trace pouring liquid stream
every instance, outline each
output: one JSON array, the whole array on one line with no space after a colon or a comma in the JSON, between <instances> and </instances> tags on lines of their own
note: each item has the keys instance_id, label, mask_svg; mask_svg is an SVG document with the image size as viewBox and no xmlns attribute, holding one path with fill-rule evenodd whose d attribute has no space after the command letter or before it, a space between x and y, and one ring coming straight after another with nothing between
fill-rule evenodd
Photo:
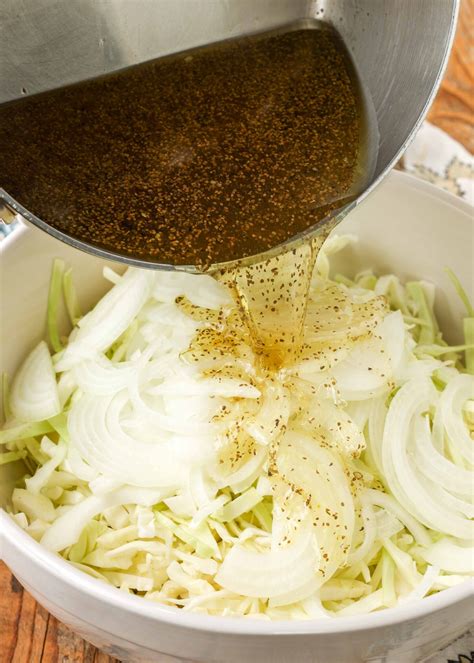
<instances>
[{"instance_id":1,"label":"pouring liquid stream","mask_svg":"<svg viewBox=\"0 0 474 663\"><path fill-rule=\"evenodd\" d=\"M303 339L303 328L305 319L309 287L317 255L328 233L324 232L311 240L306 240L297 247L266 260L246 267L236 268L223 272L219 277L230 289L238 306L242 320L248 332L249 338L261 369L273 373L286 366L296 363L302 347Z\"/></svg>"}]
</instances>

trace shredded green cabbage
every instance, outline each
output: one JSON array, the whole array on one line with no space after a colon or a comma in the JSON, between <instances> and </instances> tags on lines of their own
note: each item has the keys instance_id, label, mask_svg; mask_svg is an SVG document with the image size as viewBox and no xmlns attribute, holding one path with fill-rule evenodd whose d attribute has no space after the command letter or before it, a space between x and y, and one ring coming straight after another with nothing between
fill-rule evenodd
<instances>
[{"instance_id":1,"label":"shredded green cabbage","mask_svg":"<svg viewBox=\"0 0 474 663\"><path fill-rule=\"evenodd\" d=\"M319 255L312 282L304 333L304 350L296 364L274 374L259 367L228 289L210 277L129 270L122 276L106 271L114 286L92 311L82 318L70 272L60 260L54 263L48 302L48 331L56 379L37 373L50 365L44 345L26 362L10 386L3 376L4 425L0 433L0 464L22 462L26 472L12 493L11 517L35 539L93 577L148 600L212 615L231 615L267 619L313 619L361 614L414 600L464 581L473 574L474 388L474 310L458 279L447 272L466 309L463 343L449 346L444 340L434 313L434 288L421 280L402 284L395 275L378 276L367 270L350 279L343 275L330 276L330 256L354 239L331 237ZM74 330L64 346L59 336L57 317L62 295ZM34 412L47 413L37 421Z\"/></svg>"},{"instance_id":2,"label":"shredded green cabbage","mask_svg":"<svg viewBox=\"0 0 474 663\"><path fill-rule=\"evenodd\" d=\"M63 279L63 288L64 300L72 326L76 325L82 316L77 294L73 284L72 269L71 267L64 272Z\"/></svg>"},{"instance_id":3,"label":"shredded green cabbage","mask_svg":"<svg viewBox=\"0 0 474 663\"><path fill-rule=\"evenodd\" d=\"M63 345L60 339L58 324L59 306L61 300L63 275L65 267L64 261L58 259L54 259L50 282L47 312L47 327L49 340L54 352L58 352L63 349Z\"/></svg>"}]
</instances>

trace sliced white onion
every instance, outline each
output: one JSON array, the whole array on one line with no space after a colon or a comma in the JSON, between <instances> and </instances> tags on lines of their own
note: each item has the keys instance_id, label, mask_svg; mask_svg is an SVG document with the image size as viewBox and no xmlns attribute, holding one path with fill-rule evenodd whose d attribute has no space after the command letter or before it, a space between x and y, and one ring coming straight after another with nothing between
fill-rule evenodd
<instances>
[{"instance_id":1,"label":"sliced white onion","mask_svg":"<svg viewBox=\"0 0 474 663\"><path fill-rule=\"evenodd\" d=\"M276 608L285 606L302 601L314 594L315 590L319 583L312 578L302 585L292 590L287 591L283 594L270 598L268 602L269 609Z\"/></svg>"},{"instance_id":2,"label":"sliced white onion","mask_svg":"<svg viewBox=\"0 0 474 663\"><path fill-rule=\"evenodd\" d=\"M328 258L332 255L340 251L348 245L358 242L357 236L348 234L344 235L331 234L331 236L327 238L317 256L315 267L315 273L322 279L326 279L329 277L330 269L330 262Z\"/></svg>"},{"instance_id":3,"label":"sliced white onion","mask_svg":"<svg viewBox=\"0 0 474 663\"><path fill-rule=\"evenodd\" d=\"M154 279L154 273L150 270L135 270L129 269L120 280L99 302L92 311L82 318L74 338L68 345L56 364L56 371L60 372L71 368L85 359L95 358L98 354L110 347L129 326L138 313L149 296Z\"/></svg>"},{"instance_id":4,"label":"sliced white onion","mask_svg":"<svg viewBox=\"0 0 474 663\"><path fill-rule=\"evenodd\" d=\"M98 474L97 470L84 462L76 448L70 444L69 444L65 461L64 462L64 469L70 472L80 480L89 482L95 479Z\"/></svg>"},{"instance_id":5,"label":"sliced white onion","mask_svg":"<svg viewBox=\"0 0 474 663\"><path fill-rule=\"evenodd\" d=\"M326 371L332 369L335 365L344 360L347 356L351 347L353 346L353 342L346 338L342 339L333 339L329 341L310 343L304 353L305 355L302 360L290 370L299 377L312 383L318 384L325 379L327 375Z\"/></svg>"},{"instance_id":6,"label":"sliced white onion","mask_svg":"<svg viewBox=\"0 0 474 663\"><path fill-rule=\"evenodd\" d=\"M445 571L455 573L474 573L474 548L472 542L466 541L459 541L449 538L444 538L436 542L426 549L419 551L419 554L428 562L436 566Z\"/></svg>"},{"instance_id":7,"label":"sliced white onion","mask_svg":"<svg viewBox=\"0 0 474 663\"><path fill-rule=\"evenodd\" d=\"M106 494L120 487L121 483L116 479L101 475L100 475L95 478L89 482L89 488L94 495L99 495Z\"/></svg>"},{"instance_id":8,"label":"sliced white onion","mask_svg":"<svg viewBox=\"0 0 474 663\"><path fill-rule=\"evenodd\" d=\"M112 362L104 355L99 355L93 360L86 360L78 364L73 368L72 372L79 388L86 393L97 395L111 395L127 387L136 372L136 367L130 362Z\"/></svg>"},{"instance_id":9,"label":"sliced white onion","mask_svg":"<svg viewBox=\"0 0 474 663\"><path fill-rule=\"evenodd\" d=\"M463 409L466 402L473 397L474 391L474 377L467 374L459 374L450 381L441 395L439 404L442 414L444 425L448 436L452 444L465 459L472 465L474 465L474 445L463 417Z\"/></svg>"},{"instance_id":10,"label":"sliced white onion","mask_svg":"<svg viewBox=\"0 0 474 663\"><path fill-rule=\"evenodd\" d=\"M388 314L377 328L377 332L381 337L390 361L391 367L391 373L396 376L401 366L405 359L405 343L406 337L404 320L401 311L396 311Z\"/></svg>"},{"instance_id":11,"label":"sliced white onion","mask_svg":"<svg viewBox=\"0 0 474 663\"><path fill-rule=\"evenodd\" d=\"M136 382L130 382L128 386L128 393L134 409L134 416L147 424L149 429L160 429L168 432L185 435L192 435L215 434L216 428L211 422L205 420L208 410L201 407L195 408L200 420L193 420L191 416L192 414L192 405L191 398L189 398L188 408L183 411L182 407L180 408L181 418L174 416L169 416L163 409L163 402L157 398L154 403L141 392L139 386ZM161 410L156 406L157 402L162 404ZM203 405L203 401L199 401L199 405ZM171 405L171 399L169 399L169 405Z\"/></svg>"},{"instance_id":12,"label":"sliced white onion","mask_svg":"<svg viewBox=\"0 0 474 663\"><path fill-rule=\"evenodd\" d=\"M468 538L474 535L474 523L438 501L430 491L430 480L420 478L407 455L407 448L412 428L412 420L427 410L437 396L436 391L429 379L421 379L408 382L399 390L392 401L387 415L383 439L382 459L385 477L390 489L401 505L418 520L433 529L462 538Z\"/></svg>"},{"instance_id":13,"label":"sliced white onion","mask_svg":"<svg viewBox=\"0 0 474 663\"><path fill-rule=\"evenodd\" d=\"M57 385L58 392L60 403L61 409L65 409L64 408L67 402L77 388L77 384L73 375L70 371L62 374L59 379Z\"/></svg>"},{"instance_id":14,"label":"sliced white onion","mask_svg":"<svg viewBox=\"0 0 474 663\"><path fill-rule=\"evenodd\" d=\"M121 422L121 414L127 403L127 392L121 392L113 397L95 397L84 394L71 408L68 421L72 445L92 468L123 483L145 487L180 486L186 484L190 465L198 458L203 465L209 460L209 452L198 436L189 439L168 436L162 431L149 429L149 437L145 439L138 439L126 433Z\"/></svg>"},{"instance_id":15,"label":"sliced white onion","mask_svg":"<svg viewBox=\"0 0 474 663\"><path fill-rule=\"evenodd\" d=\"M218 309L224 306L232 305L233 301L229 291L224 285L208 275L195 275L177 271L160 271L157 275L155 285L153 291L153 295L156 300L162 302L174 302L178 296L185 296L193 305L210 309Z\"/></svg>"},{"instance_id":16,"label":"sliced white onion","mask_svg":"<svg viewBox=\"0 0 474 663\"><path fill-rule=\"evenodd\" d=\"M448 492L445 488L430 480L429 480L430 491L436 501L442 504L454 512L465 516L469 519L474 519L474 505L473 503L474 495L472 495L466 499L458 497L452 492Z\"/></svg>"},{"instance_id":17,"label":"sliced white onion","mask_svg":"<svg viewBox=\"0 0 474 663\"><path fill-rule=\"evenodd\" d=\"M379 337L374 337L357 342L349 352L346 358L335 366L331 372L337 383L337 387L344 399L348 401L357 401L376 397L389 391L389 381L392 375L392 371L388 355L385 351L385 345Z\"/></svg>"},{"instance_id":18,"label":"sliced white onion","mask_svg":"<svg viewBox=\"0 0 474 663\"><path fill-rule=\"evenodd\" d=\"M366 492L366 497L372 504L390 512L399 520L400 520L411 533L416 541L421 545L426 547L432 544L432 539L421 524L390 495L374 489L368 489Z\"/></svg>"},{"instance_id":19,"label":"sliced white onion","mask_svg":"<svg viewBox=\"0 0 474 663\"><path fill-rule=\"evenodd\" d=\"M107 266L106 265L103 269L103 275L105 279L109 281L113 284L115 285L119 283L122 277L122 276Z\"/></svg>"},{"instance_id":20,"label":"sliced white onion","mask_svg":"<svg viewBox=\"0 0 474 663\"><path fill-rule=\"evenodd\" d=\"M260 391L250 383L231 378L218 377L197 379L189 376L182 375L168 378L167 378L159 385L148 388L147 393L155 395L168 395L191 396L195 395L218 396L229 398L248 398L255 399L260 397Z\"/></svg>"},{"instance_id":21,"label":"sliced white onion","mask_svg":"<svg viewBox=\"0 0 474 663\"><path fill-rule=\"evenodd\" d=\"M36 422L51 418L61 411L59 396L51 357L46 343L42 340L27 357L16 374L10 393L10 407L15 418L24 422Z\"/></svg>"},{"instance_id":22,"label":"sliced white onion","mask_svg":"<svg viewBox=\"0 0 474 663\"><path fill-rule=\"evenodd\" d=\"M364 436L361 429L357 426L347 411L335 405L330 401L321 399L313 398L309 404L308 411L309 420L304 426L305 432L314 431L314 437L322 442L324 446L328 446L337 452L349 456L358 456L364 449L366 445Z\"/></svg>"},{"instance_id":23,"label":"sliced white onion","mask_svg":"<svg viewBox=\"0 0 474 663\"><path fill-rule=\"evenodd\" d=\"M229 486L235 493L241 492L249 487L258 477L261 471L261 469L267 457L267 452L265 448L260 448L256 454L251 456L249 460L233 473L222 478L218 481L218 485L221 487Z\"/></svg>"},{"instance_id":24,"label":"sliced white onion","mask_svg":"<svg viewBox=\"0 0 474 663\"><path fill-rule=\"evenodd\" d=\"M371 399L364 401L355 401L348 403L345 409L348 414L360 431L364 431L366 426L368 423L371 411L372 403Z\"/></svg>"},{"instance_id":25,"label":"sliced white onion","mask_svg":"<svg viewBox=\"0 0 474 663\"><path fill-rule=\"evenodd\" d=\"M283 523L287 520L287 537L292 537L291 531L301 517L302 510L308 512L314 527L321 556L318 585L330 577L346 561L352 539L354 526L354 504L346 475L336 455L320 447L317 441L299 431L289 431L280 437L276 458L277 473L272 479L275 485L274 500L274 525L275 523L275 509L281 513Z\"/></svg>"},{"instance_id":26,"label":"sliced white onion","mask_svg":"<svg viewBox=\"0 0 474 663\"><path fill-rule=\"evenodd\" d=\"M278 434L287 427L291 409L290 399L288 391L283 385L275 381L268 381L265 387L265 394L262 400L262 404L258 412L249 422L245 424L245 430L258 444L266 446L272 442Z\"/></svg>"},{"instance_id":27,"label":"sliced white onion","mask_svg":"<svg viewBox=\"0 0 474 663\"><path fill-rule=\"evenodd\" d=\"M169 344L178 351L184 351L189 345L190 341L196 332L202 325L194 320L183 312L178 306L173 303L167 303L163 304L158 304L150 308L146 312L146 319L150 322L145 322L141 327L141 333L148 342L153 342L157 337L168 340Z\"/></svg>"},{"instance_id":28,"label":"sliced white onion","mask_svg":"<svg viewBox=\"0 0 474 663\"><path fill-rule=\"evenodd\" d=\"M193 367L187 366L182 363L177 362L177 353L174 349L166 350L161 347L161 352L160 356L146 357L144 351L137 363L139 367L140 375L140 387L144 393L149 393L155 385L169 378L180 377L187 379L190 377L199 377L198 373L193 370Z\"/></svg>"},{"instance_id":29,"label":"sliced white onion","mask_svg":"<svg viewBox=\"0 0 474 663\"><path fill-rule=\"evenodd\" d=\"M439 370L443 366L442 362L433 358L417 359L410 355L405 362L402 362L398 369L396 378L399 384L401 384L410 380L428 378L432 376L434 372Z\"/></svg>"},{"instance_id":30,"label":"sliced white onion","mask_svg":"<svg viewBox=\"0 0 474 663\"><path fill-rule=\"evenodd\" d=\"M385 404L385 396L370 400L371 404L368 425L368 450L379 476L383 476L382 451L382 444L387 408Z\"/></svg>"},{"instance_id":31,"label":"sliced white onion","mask_svg":"<svg viewBox=\"0 0 474 663\"><path fill-rule=\"evenodd\" d=\"M472 495L474 488L474 473L456 465L441 454L436 447L432 438L428 416L418 418L415 422L415 433L414 437L415 453L415 458L420 471L429 479L447 489L463 495Z\"/></svg>"},{"instance_id":32,"label":"sliced white onion","mask_svg":"<svg viewBox=\"0 0 474 663\"><path fill-rule=\"evenodd\" d=\"M283 600L283 604L295 601L295 594L301 594L297 600L305 598L314 592L317 586L316 575L319 559L319 552L312 533L312 528L307 526L300 533L293 543L281 547L277 550L268 552L259 552L237 545L232 547L225 558L216 576L216 582L224 588L244 596L278 599ZM281 601L276 601L273 605L282 605Z\"/></svg>"},{"instance_id":33,"label":"sliced white onion","mask_svg":"<svg viewBox=\"0 0 474 663\"><path fill-rule=\"evenodd\" d=\"M348 564L354 564L364 559L371 549L375 541L377 534L377 523L374 509L370 500L363 494L360 499L362 507L361 512L364 530L364 537L362 543L356 549L352 550L348 556Z\"/></svg>"},{"instance_id":34,"label":"sliced white onion","mask_svg":"<svg viewBox=\"0 0 474 663\"><path fill-rule=\"evenodd\" d=\"M391 512L381 508L375 512L377 535L377 539L383 539L390 538L404 529L404 526L400 520Z\"/></svg>"}]
</instances>

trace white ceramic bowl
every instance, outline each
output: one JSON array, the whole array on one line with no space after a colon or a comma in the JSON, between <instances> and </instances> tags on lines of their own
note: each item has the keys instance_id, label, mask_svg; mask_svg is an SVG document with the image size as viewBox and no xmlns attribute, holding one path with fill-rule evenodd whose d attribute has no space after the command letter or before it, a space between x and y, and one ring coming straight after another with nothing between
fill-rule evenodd
<instances>
[{"instance_id":1,"label":"white ceramic bowl","mask_svg":"<svg viewBox=\"0 0 474 663\"><path fill-rule=\"evenodd\" d=\"M473 585L466 583L419 601L365 616L294 622L267 622L245 619L217 618L182 612L130 596L89 577L37 544L0 509L1 552L4 560L27 590L54 615L109 654L123 660L166 662L181 658L207 662L340 663L359 661L412 662L426 657L467 629L474 613ZM438 306L442 325L448 338L456 338L462 311L443 272L444 265L451 265L466 286L472 285L472 251L473 231L472 210L467 204L432 186L400 173L392 173L384 183L339 226L338 232L354 232L360 237L360 244L340 257L345 273L366 267L395 272L403 278L426 278L440 287ZM43 335L48 284L53 257L62 257L72 266L82 303L91 305L107 287L100 276L103 262L60 243L33 227L25 227L2 242L1 368L12 374L25 354ZM0 503L6 504L15 468L8 464L2 468Z\"/></svg>"}]
</instances>

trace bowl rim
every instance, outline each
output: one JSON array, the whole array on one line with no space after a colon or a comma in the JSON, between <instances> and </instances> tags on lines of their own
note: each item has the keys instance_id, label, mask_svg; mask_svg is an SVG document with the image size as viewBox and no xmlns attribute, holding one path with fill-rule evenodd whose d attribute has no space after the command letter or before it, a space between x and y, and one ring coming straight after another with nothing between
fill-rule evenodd
<instances>
[{"instance_id":1,"label":"bowl rim","mask_svg":"<svg viewBox=\"0 0 474 663\"><path fill-rule=\"evenodd\" d=\"M410 620L424 617L474 596L474 583L469 579L459 585L443 590L437 594L376 612L353 616L324 619L293 620L280 620L268 621L204 615L184 611L178 608L163 605L123 592L119 589L101 582L77 569L63 558L42 546L23 530L4 510L0 508L0 550L6 542L23 555L31 558L49 574L91 599L110 604L119 609L148 619L184 629L226 635L268 636L273 635L312 635L335 634L385 628ZM393 171L385 181L398 181L402 186L437 199L472 218L474 208L464 200L432 184L407 173ZM5 238L0 244L0 255L29 229L26 224Z\"/></svg>"}]
</instances>

